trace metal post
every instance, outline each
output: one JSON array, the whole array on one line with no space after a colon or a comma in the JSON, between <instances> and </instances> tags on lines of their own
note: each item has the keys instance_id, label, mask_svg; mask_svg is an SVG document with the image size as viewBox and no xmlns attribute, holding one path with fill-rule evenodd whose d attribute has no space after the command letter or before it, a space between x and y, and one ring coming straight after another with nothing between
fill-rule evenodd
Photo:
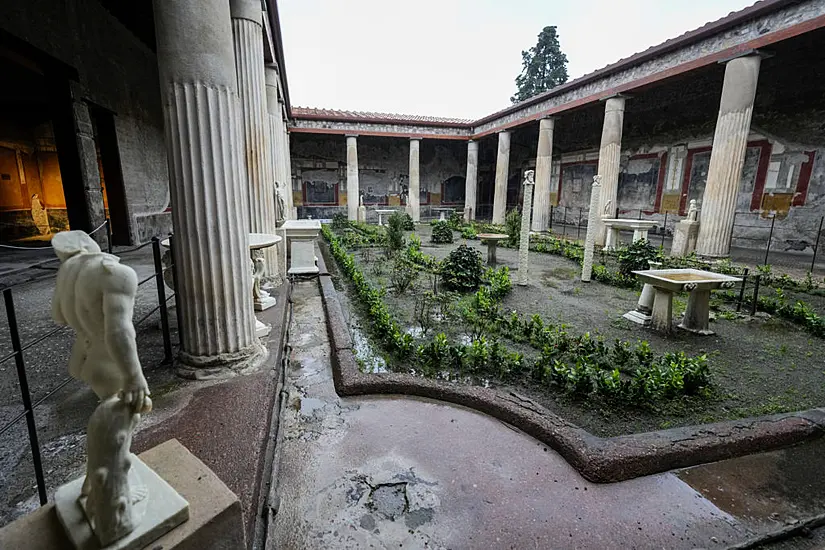
<instances>
[{"instance_id":1,"label":"metal post","mask_svg":"<svg viewBox=\"0 0 825 550\"><path fill-rule=\"evenodd\" d=\"M179 346L183 347L184 343L183 321L181 317L181 308L177 298L180 294L180 287L177 275L177 265L174 240L174 235L170 234L169 237L169 242L170 254L172 258L172 274L174 287L177 322Z\"/></svg>"},{"instance_id":2,"label":"metal post","mask_svg":"<svg viewBox=\"0 0 825 550\"><path fill-rule=\"evenodd\" d=\"M757 309L758 297L761 275L757 274L755 277L754 286L754 291L752 299L751 310L750 314L753 316L756 314Z\"/></svg>"},{"instance_id":3,"label":"metal post","mask_svg":"<svg viewBox=\"0 0 825 550\"><path fill-rule=\"evenodd\" d=\"M580 239L581 221L582 213L582 209L580 206L577 224L577 228L576 239L578 240Z\"/></svg>"},{"instance_id":4,"label":"metal post","mask_svg":"<svg viewBox=\"0 0 825 550\"><path fill-rule=\"evenodd\" d=\"M746 287L749 270L748 268L744 268L743 273L741 286L736 309L737 312L740 312L743 300Z\"/></svg>"},{"instance_id":5,"label":"metal post","mask_svg":"<svg viewBox=\"0 0 825 550\"><path fill-rule=\"evenodd\" d=\"M107 235L107 243L108 253L111 254L113 249L112 240L112 236L111 223L109 218L106 218L105 222Z\"/></svg>"},{"instance_id":6,"label":"metal post","mask_svg":"<svg viewBox=\"0 0 825 550\"><path fill-rule=\"evenodd\" d=\"M47 495L34 416L28 384L21 344L18 329L12 293L10 288L3 291L12 347L14 352L18 378L26 419L39 498L41 506L46 504L48 500Z\"/></svg>"},{"instance_id":7,"label":"metal post","mask_svg":"<svg viewBox=\"0 0 825 550\"><path fill-rule=\"evenodd\" d=\"M160 310L161 326L163 336L164 354L164 358L163 363L168 363L172 361L172 349L170 332L168 318L168 314L163 275L163 267L161 259L160 246L160 240L156 236L152 238L152 247L156 280L157 291Z\"/></svg>"},{"instance_id":8,"label":"metal post","mask_svg":"<svg viewBox=\"0 0 825 550\"><path fill-rule=\"evenodd\" d=\"M810 272L813 273L815 266L816 258L821 235L823 226L823 221L825 221L825 215L820 220L819 228L817 234L813 251L813 255Z\"/></svg>"},{"instance_id":9,"label":"metal post","mask_svg":"<svg viewBox=\"0 0 825 550\"><path fill-rule=\"evenodd\" d=\"M663 226L662 233L662 238L661 247L664 248L666 232L667 225L668 213L669 212L665 211Z\"/></svg>"},{"instance_id":10,"label":"metal post","mask_svg":"<svg viewBox=\"0 0 825 550\"><path fill-rule=\"evenodd\" d=\"M774 227L776 215L775 212L772 216L772 221L771 225L765 253L764 265L767 265L768 261L769 254Z\"/></svg>"},{"instance_id":11,"label":"metal post","mask_svg":"<svg viewBox=\"0 0 825 550\"><path fill-rule=\"evenodd\" d=\"M549 227L547 229L552 230L553 225L554 207L551 203L550 208Z\"/></svg>"},{"instance_id":12,"label":"metal post","mask_svg":"<svg viewBox=\"0 0 825 550\"><path fill-rule=\"evenodd\" d=\"M730 255L730 249L732 248L733 230L735 229L736 223L736 218L738 214L737 210L736 212L735 210L732 223L731 231L728 244L728 251Z\"/></svg>"},{"instance_id":13,"label":"metal post","mask_svg":"<svg viewBox=\"0 0 825 550\"><path fill-rule=\"evenodd\" d=\"M615 209L615 214L614 218L619 218L619 210L618 205Z\"/></svg>"},{"instance_id":14,"label":"metal post","mask_svg":"<svg viewBox=\"0 0 825 550\"><path fill-rule=\"evenodd\" d=\"M640 221L642 218L642 211L643 210L639 209L639 213L638 218Z\"/></svg>"},{"instance_id":15,"label":"metal post","mask_svg":"<svg viewBox=\"0 0 825 550\"><path fill-rule=\"evenodd\" d=\"M566 223L567 225L566 219L567 211L568 207L566 205L563 210L563 219L562 223L563 227L563 237L566 237Z\"/></svg>"}]
</instances>

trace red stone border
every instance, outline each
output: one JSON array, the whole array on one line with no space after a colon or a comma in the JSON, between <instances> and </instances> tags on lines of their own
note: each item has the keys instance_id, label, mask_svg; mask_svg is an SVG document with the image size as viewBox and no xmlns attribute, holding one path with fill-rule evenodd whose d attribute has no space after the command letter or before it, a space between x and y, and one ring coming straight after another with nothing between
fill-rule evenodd
<instances>
[{"instance_id":1,"label":"red stone border","mask_svg":"<svg viewBox=\"0 0 825 550\"><path fill-rule=\"evenodd\" d=\"M585 478L594 482L615 482L666 471L775 449L818 438L825 434L825 408L799 412L766 416L607 438L598 437L567 421L528 398L515 393L480 387L460 385L397 373L364 374L360 371L353 355L351 339L336 291L329 275L323 275L319 279L332 349L332 363L335 388L339 395L398 394L431 398L472 408L509 423L557 451ZM328 273L325 263L327 248L323 246L318 260L321 273Z\"/></svg>"}]
</instances>

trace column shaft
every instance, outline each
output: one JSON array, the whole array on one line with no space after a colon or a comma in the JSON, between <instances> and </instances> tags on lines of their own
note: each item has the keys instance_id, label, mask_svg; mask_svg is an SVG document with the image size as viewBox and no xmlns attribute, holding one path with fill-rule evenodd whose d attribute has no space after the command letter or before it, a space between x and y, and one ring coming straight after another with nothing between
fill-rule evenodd
<instances>
[{"instance_id":1,"label":"column shaft","mask_svg":"<svg viewBox=\"0 0 825 550\"><path fill-rule=\"evenodd\" d=\"M504 224L506 213L507 192L509 169L510 141L510 132L505 131L498 133L498 153L497 157L493 207L492 224Z\"/></svg>"},{"instance_id":2,"label":"column shaft","mask_svg":"<svg viewBox=\"0 0 825 550\"><path fill-rule=\"evenodd\" d=\"M410 138L409 161L409 195L408 200L409 212L412 217L414 222L420 222L420 178L419 165L420 139Z\"/></svg>"},{"instance_id":3,"label":"column shaft","mask_svg":"<svg viewBox=\"0 0 825 550\"><path fill-rule=\"evenodd\" d=\"M598 173L601 177L601 190L599 206L600 218L613 218L617 205L617 194L620 165L621 144L625 103L625 97L615 97L605 100L605 115L599 153ZM606 234L604 225L600 223L596 237L597 244L604 245Z\"/></svg>"},{"instance_id":4,"label":"column shaft","mask_svg":"<svg viewBox=\"0 0 825 550\"><path fill-rule=\"evenodd\" d=\"M346 153L347 165L347 193L348 219L352 221L357 221L358 217L358 208L360 204L359 179L358 167L357 140L357 136L346 136L347 149Z\"/></svg>"},{"instance_id":5,"label":"column shaft","mask_svg":"<svg viewBox=\"0 0 825 550\"><path fill-rule=\"evenodd\" d=\"M272 148L265 94L266 90L264 74L262 13L260 2L254 0L232 0L230 4L237 80L241 107L249 206L250 232L274 234L276 227L272 164ZM278 279L278 261L277 248L271 247L264 250L266 269L264 277L269 280Z\"/></svg>"},{"instance_id":6,"label":"column shaft","mask_svg":"<svg viewBox=\"0 0 825 550\"><path fill-rule=\"evenodd\" d=\"M465 185L465 221L476 220L477 182L478 156L478 142L471 140L468 142L467 157L467 163Z\"/></svg>"},{"instance_id":7,"label":"column shaft","mask_svg":"<svg viewBox=\"0 0 825 550\"><path fill-rule=\"evenodd\" d=\"M280 202L275 201L284 210L275 212L276 218L285 220L292 219L290 206L291 202L292 187L288 169L289 163L287 137L283 115L283 104L279 96L279 76L277 68L273 66L268 66L265 71L267 108L269 115L270 140L272 145L272 170L275 183L275 194L280 198Z\"/></svg>"},{"instance_id":8,"label":"column shaft","mask_svg":"<svg viewBox=\"0 0 825 550\"><path fill-rule=\"evenodd\" d=\"M550 213L550 199L554 119L550 118L540 120L539 129L538 148L536 162L535 195L533 210L532 230L538 232L547 231Z\"/></svg>"},{"instance_id":9,"label":"column shaft","mask_svg":"<svg viewBox=\"0 0 825 550\"><path fill-rule=\"evenodd\" d=\"M729 254L738 192L744 163L761 58L756 54L731 60L726 67L719 112L713 143L707 181L702 200L699 232L696 251L699 256L722 257Z\"/></svg>"},{"instance_id":10,"label":"column shaft","mask_svg":"<svg viewBox=\"0 0 825 550\"><path fill-rule=\"evenodd\" d=\"M229 367L240 369L257 364L266 354L255 335L251 295L251 265L248 247L249 216L243 166L239 103L237 93L229 5L221 0L181 0L173 2L154 0L158 60L164 113L175 241L174 258L178 278L176 291L183 335L179 370L182 374L196 376L207 370Z\"/></svg>"}]
</instances>

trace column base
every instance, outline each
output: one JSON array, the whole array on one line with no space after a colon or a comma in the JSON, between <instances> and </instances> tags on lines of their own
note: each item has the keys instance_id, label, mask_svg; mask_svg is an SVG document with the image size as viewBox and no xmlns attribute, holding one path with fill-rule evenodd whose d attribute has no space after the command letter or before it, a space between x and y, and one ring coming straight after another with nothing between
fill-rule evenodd
<instances>
[{"instance_id":1,"label":"column base","mask_svg":"<svg viewBox=\"0 0 825 550\"><path fill-rule=\"evenodd\" d=\"M254 307L255 311L264 311L276 305L276 299L268 295L264 296L262 291L262 295L260 300L254 300Z\"/></svg>"},{"instance_id":2,"label":"column base","mask_svg":"<svg viewBox=\"0 0 825 550\"><path fill-rule=\"evenodd\" d=\"M638 310L631 310L623 315L623 318L635 323L646 327L652 324L652 314L647 314Z\"/></svg>"},{"instance_id":3,"label":"column base","mask_svg":"<svg viewBox=\"0 0 825 550\"><path fill-rule=\"evenodd\" d=\"M256 372L267 358L269 351L257 340L246 349L232 353L227 353L211 356L197 356L181 351L178 356L175 366L176 374L183 378L198 380L222 379Z\"/></svg>"}]
</instances>

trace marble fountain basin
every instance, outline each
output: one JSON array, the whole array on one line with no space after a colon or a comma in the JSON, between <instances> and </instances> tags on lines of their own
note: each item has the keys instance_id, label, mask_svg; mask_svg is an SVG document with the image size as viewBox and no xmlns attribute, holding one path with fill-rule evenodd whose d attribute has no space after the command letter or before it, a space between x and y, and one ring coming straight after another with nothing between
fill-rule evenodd
<instances>
[{"instance_id":1,"label":"marble fountain basin","mask_svg":"<svg viewBox=\"0 0 825 550\"><path fill-rule=\"evenodd\" d=\"M685 269L653 269L633 272L642 283L673 292L690 291L707 291L719 288L733 288L737 282L741 282L741 278L697 269L687 268Z\"/></svg>"}]
</instances>

